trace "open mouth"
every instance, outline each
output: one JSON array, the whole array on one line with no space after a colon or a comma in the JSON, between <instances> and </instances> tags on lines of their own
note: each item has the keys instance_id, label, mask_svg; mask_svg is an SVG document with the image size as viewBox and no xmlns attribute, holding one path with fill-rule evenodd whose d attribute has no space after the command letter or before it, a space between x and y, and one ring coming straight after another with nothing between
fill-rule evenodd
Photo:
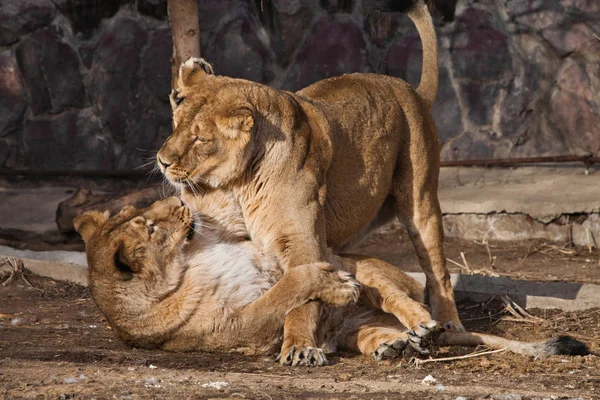
<instances>
[{"instance_id":1,"label":"open mouth","mask_svg":"<svg viewBox=\"0 0 600 400\"><path fill-rule=\"evenodd\" d=\"M192 218L190 223L186 237L187 240L191 240L193 238L195 231L195 222L194 218Z\"/></svg>"}]
</instances>

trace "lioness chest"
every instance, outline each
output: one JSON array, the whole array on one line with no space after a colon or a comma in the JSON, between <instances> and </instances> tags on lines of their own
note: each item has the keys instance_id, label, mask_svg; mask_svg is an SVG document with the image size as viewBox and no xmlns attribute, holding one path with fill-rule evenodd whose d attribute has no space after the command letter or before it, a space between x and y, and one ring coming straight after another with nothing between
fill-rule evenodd
<instances>
[{"instance_id":1,"label":"lioness chest","mask_svg":"<svg viewBox=\"0 0 600 400\"><path fill-rule=\"evenodd\" d=\"M269 289L281 278L282 272L279 266L254 248L250 242L242 242L238 243L217 243L194 255L189 262L190 270L199 286L199 290L203 290L217 309L217 313L222 313L224 318L229 314L257 299Z\"/></svg>"}]
</instances>

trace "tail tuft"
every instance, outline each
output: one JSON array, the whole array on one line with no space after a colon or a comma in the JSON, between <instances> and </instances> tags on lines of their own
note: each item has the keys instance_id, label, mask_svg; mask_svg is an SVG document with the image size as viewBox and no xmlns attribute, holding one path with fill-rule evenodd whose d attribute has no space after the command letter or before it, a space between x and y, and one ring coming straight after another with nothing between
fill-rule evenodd
<instances>
[{"instance_id":1,"label":"tail tuft","mask_svg":"<svg viewBox=\"0 0 600 400\"><path fill-rule=\"evenodd\" d=\"M591 354L589 348L583 343L567 335L563 335L556 338L551 339L545 342L544 345L549 355L570 355L574 356L578 355L583 356Z\"/></svg>"},{"instance_id":2,"label":"tail tuft","mask_svg":"<svg viewBox=\"0 0 600 400\"><path fill-rule=\"evenodd\" d=\"M385 12L396 12L407 13L412 9L418 4L422 2L422 0L374 0L371 2L374 10Z\"/></svg>"}]
</instances>

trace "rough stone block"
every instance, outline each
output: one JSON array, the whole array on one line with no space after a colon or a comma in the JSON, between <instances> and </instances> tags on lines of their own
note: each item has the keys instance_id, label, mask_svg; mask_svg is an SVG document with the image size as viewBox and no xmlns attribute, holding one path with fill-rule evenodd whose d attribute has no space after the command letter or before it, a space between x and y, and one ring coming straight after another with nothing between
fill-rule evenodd
<instances>
[{"instance_id":1,"label":"rough stone block","mask_svg":"<svg viewBox=\"0 0 600 400\"><path fill-rule=\"evenodd\" d=\"M76 53L67 43L63 42L58 31L53 28L44 28L35 32L23 40L16 48L16 56L19 67L29 94L29 103L34 114L51 113L58 113L69 108L79 108L84 105L85 95L84 87L79 70L79 60Z\"/></svg>"},{"instance_id":2,"label":"rough stone block","mask_svg":"<svg viewBox=\"0 0 600 400\"><path fill-rule=\"evenodd\" d=\"M50 0L4 0L0 5L0 45L9 45L18 41L20 37L41 27L48 25L54 18L56 14L56 10L53 4Z\"/></svg>"},{"instance_id":3,"label":"rough stone block","mask_svg":"<svg viewBox=\"0 0 600 400\"><path fill-rule=\"evenodd\" d=\"M322 17L315 25L315 29L299 50L296 59L296 63L292 66L284 84L284 88L294 91L307 86L319 80L352 72L368 72L368 67L366 61L366 46L361 29L350 19L339 20L329 17Z\"/></svg>"},{"instance_id":4,"label":"rough stone block","mask_svg":"<svg viewBox=\"0 0 600 400\"><path fill-rule=\"evenodd\" d=\"M10 51L2 51L0 54L0 138L14 132L19 129L22 117L25 107L25 94L16 63Z\"/></svg>"}]
</instances>

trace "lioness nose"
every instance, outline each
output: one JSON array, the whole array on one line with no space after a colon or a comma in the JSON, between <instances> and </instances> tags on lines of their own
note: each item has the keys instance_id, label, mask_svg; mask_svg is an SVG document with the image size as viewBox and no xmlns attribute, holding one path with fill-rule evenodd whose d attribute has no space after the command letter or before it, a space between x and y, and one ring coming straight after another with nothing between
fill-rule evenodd
<instances>
[{"instance_id":1,"label":"lioness nose","mask_svg":"<svg viewBox=\"0 0 600 400\"><path fill-rule=\"evenodd\" d=\"M162 158L158 157L157 158L157 159L159 163L162 167L167 168L171 165L171 163L167 163L160 159Z\"/></svg>"}]
</instances>

